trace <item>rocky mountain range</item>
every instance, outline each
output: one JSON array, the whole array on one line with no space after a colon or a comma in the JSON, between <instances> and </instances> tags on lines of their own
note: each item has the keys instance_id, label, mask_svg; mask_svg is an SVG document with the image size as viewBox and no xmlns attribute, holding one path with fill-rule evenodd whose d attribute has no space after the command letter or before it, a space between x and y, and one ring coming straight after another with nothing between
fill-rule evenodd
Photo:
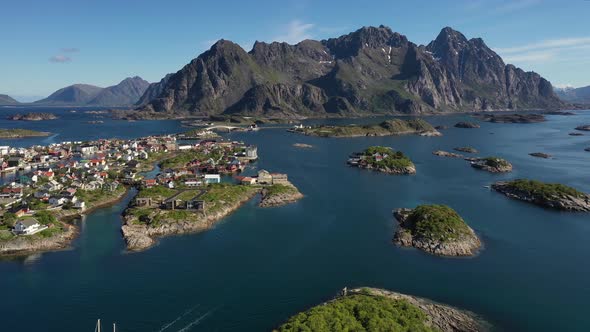
<instances>
[{"instance_id":1,"label":"rocky mountain range","mask_svg":"<svg viewBox=\"0 0 590 332\"><path fill-rule=\"evenodd\" d=\"M479 38L468 39L459 32L447 27L429 45L416 45L400 34L385 26L375 27L364 27L347 35L322 41L306 40L297 44L256 42L249 53L231 41L221 40L177 72L150 87L140 100L139 114L148 117L231 114L256 115L274 117L331 116L355 116L379 114L446 112L496 110L551 109L564 108L565 104L556 96L550 83L535 72L528 72L506 63Z\"/></svg>"},{"instance_id":2,"label":"rocky mountain range","mask_svg":"<svg viewBox=\"0 0 590 332\"><path fill-rule=\"evenodd\" d=\"M585 104L590 104L590 86L584 86L586 87L575 88L571 87L563 88L556 88L555 91L559 98L567 102Z\"/></svg>"},{"instance_id":3,"label":"rocky mountain range","mask_svg":"<svg viewBox=\"0 0 590 332\"><path fill-rule=\"evenodd\" d=\"M0 105L15 105L19 104L19 102L13 98L9 96L4 94L0 94Z\"/></svg>"},{"instance_id":4,"label":"rocky mountain range","mask_svg":"<svg viewBox=\"0 0 590 332\"><path fill-rule=\"evenodd\" d=\"M136 76L125 79L116 85L104 88L86 84L75 84L58 90L46 98L35 102L34 104L42 105L93 106L127 106L135 104L144 93L150 84L140 77Z\"/></svg>"}]
</instances>

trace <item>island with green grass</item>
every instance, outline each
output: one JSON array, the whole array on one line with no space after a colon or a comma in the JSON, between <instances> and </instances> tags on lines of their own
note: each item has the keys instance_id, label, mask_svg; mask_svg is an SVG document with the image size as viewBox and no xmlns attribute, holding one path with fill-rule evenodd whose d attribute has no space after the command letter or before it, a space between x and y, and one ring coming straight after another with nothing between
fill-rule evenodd
<instances>
[{"instance_id":1,"label":"island with green grass","mask_svg":"<svg viewBox=\"0 0 590 332\"><path fill-rule=\"evenodd\" d=\"M498 157L486 157L482 158L477 158L471 162L471 166L475 168L493 173L500 173L511 172L513 168L512 164L506 160Z\"/></svg>"},{"instance_id":2,"label":"island with green grass","mask_svg":"<svg viewBox=\"0 0 590 332\"><path fill-rule=\"evenodd\" d=\"M350 166L391 174L403 175L416 173L416 167L409 157L407 157L402 151L396 151L389 147L377 146L372 146L361 152L353 153L350 157L347 162Z\"/></svg>"},{"instance_id":3,"label":"island with green grass","mask_svg":"<svg viewBox=\"0 0 590 332\"><path fill-rule=\"evenodd\" d=\"M590 212L590 195L582 192L574 188L558 183L545 183L540 181L527 179L518 179L510 181L503 181L494 183L490 188L505 195L510 198L527 202L546 207L566 211L577 211Z\"/></svg>"},{"instance_id":4,"label":"island with green grass","mask_svg":"<svg viewBox=\"0 0 590 332\"><path fill-rule=\"evenodd\" d=\"M288 131L310 136L327 137L355 137L378 136L384 136L407 135L413 134L423 136L441 136L442 134L438 131L429 123L422 119L410 119L406 120L400 119L390 119L377 124L359 125L355 124L338 126L330 125L306 126L296 126Z\"/></svg>"},{"instance_id":5,"label":"island with green grass","mask_svg":"<svg viewBox=\"0 0 590 332\"><path fill-rule=\"evenodd\" d=\"M475 233L459 215L458 213L448 206L442 205L421 205L413 209L398 209L394 211L394 215L399 223L399 227L394 236L393 241L396 245L407 247L414 247L432 254L442 256L472 256L476 254L481 246L481 242Z\"/></svg>"},{"instance_id":6,"label":"island with green grass","mask_svg":"<svg viewBox=\"0 0 590 332\"><path fill-rule=\"evenodd\" d=\"M274 332L295 332L306 331L323 332L356 331L423 331L464 332L487 331L491 325L473 313L461 310L422 298L375 288L359 288L348 290L344 288L336 298L293 316L277 328Z\"/></svg>"},{"instance_id":7,"label":"island with green grass","mask_svg":"<svg viewBox=\"0 0 590 332\"><path fill-rule=\"evenodd\" d=\"M47 132L35 131L36 130L22 129L13 128L9 129L0 129L0 138L15 138L38 137L43 137L48 136L52 133Z\"/></svg>"}]
</instances>

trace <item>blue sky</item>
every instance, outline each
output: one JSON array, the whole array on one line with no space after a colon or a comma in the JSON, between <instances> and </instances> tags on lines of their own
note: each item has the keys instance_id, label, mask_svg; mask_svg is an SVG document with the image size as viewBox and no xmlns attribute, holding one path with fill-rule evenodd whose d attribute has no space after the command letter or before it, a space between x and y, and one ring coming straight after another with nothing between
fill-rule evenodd
<instances>
[{"instance_id":1,"label":"blue sky","mask_svg":"<svg viewBox=\"0 0 590 332\"><path fill-rule=\"evenodd\" d=\"M555 1L545 0L491 0L389 1L353 0L327 1L297 0L268 1L110 0L4 0L0 14L0 33L3 46L0 56L0 92L16 96L45 96L57 89L75 83L85 83L103 86L116 84L125 77L138 75L151 82L159 80L167 73L176 71L220 38L232 40L249 50L255 40L296 42L306 38L322 39L347 33L363 26L384 24L405 35L414 43L425 44L435 38L442 27L450 26L464 33L468 38L481 37L507 61L525 69L538 72L556 85L590 86L590 0Z\"/></svg>"}]
</instances>

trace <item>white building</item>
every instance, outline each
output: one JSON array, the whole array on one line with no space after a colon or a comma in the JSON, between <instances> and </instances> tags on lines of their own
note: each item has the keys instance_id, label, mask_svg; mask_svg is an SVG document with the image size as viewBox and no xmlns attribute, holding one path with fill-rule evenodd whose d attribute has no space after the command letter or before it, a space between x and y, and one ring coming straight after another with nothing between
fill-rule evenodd
<instances>
[{"instance_id":1,"label":"white building","mask_svg":"<svg viewBox=\"0 0 590 332\"><path fill-rule=\"evenodd\" d=\"M27 219L20 220L15 223L14 230L13 230L15 234L24 235L29 235L34 234L47 228L47 226L41 225L36 219L32 218L25 218Z\"/></svg>"},{"instance_id":2,"label":"white building","mask_svg":"<svg viewBox=\"0 0 590 332\"><path fill-rule=\"evenodd\" d=\"M216 183L220 183L221 181L220 175L218 174L205 174L204 179L206 184Z\"/></svg>"}]
</instances>

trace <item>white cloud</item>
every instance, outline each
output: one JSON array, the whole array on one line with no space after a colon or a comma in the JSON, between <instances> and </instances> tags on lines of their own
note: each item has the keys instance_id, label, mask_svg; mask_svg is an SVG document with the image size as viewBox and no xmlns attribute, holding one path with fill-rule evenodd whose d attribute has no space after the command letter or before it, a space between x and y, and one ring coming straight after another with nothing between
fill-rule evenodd
<instances>
[{"instance_id":1,"label":"white cloud","mask_svg":"<svg viewBox=\"0 0 590 332\"><path fill-rule=\"evenodd\" d=\"M528 52L516 54L510 54L503 57L503 60L510 63L515 62L545 62L551 60L555 58L556 54L555 52L548 51L544 52Z\"/></svg>"},{"instance_id":2,"label":"white cloud","mask_svg":"<svg viewBox=\"0 0 590 332\"><path fill-rule=\"evenodd\" d=\"M77 53L81 50L79 48L75 48L71 47L72 48L62 48L61 51L65 53Z\"/></svg>"},{"instance_id":3,"label":"white cloud","mask_svg":"<svg viewBox=\"0 0 590 332\"><path fill-rule=\"evenodd\" d=\"M556 63L569 56L575 56L579 61L580 55L580 51L585 51L590 50L590 37L569 37L565 38L544 40L537 42L517 46L501 48L502 47L493 49L501 55L506 62L513 63Z\"/></svg>"},{"instance_id":4,"label":"white cloud","mask_svg":"<svg viewBox=\"0 0 590 332\"><path fill-rule=\"evenodd\" d=\"M533 43L527 44L521 46L504 48L496 48L495 50L500 53L517 53L537 50L558 49L574 47L585 46L590 46L590 37L575 37L571 38L566 38L545 40L540 42Z\"/></svg>"},{"instance_id":5,"label":"white cloud","mask_svg":"<svg viewBox=\"0 0 590 332\"><path fill-rule=\"evenodd\" d=\"M311 32L315 25L310 23L305 23L298 20L293 20L283 27L281 35L277 36L272 39L275 41L286 42L290 44L294 44L306 39L310 39L314 37Z\"/></svg>"},{"instance_id":6,"label":"white cloud","mask_svg":"<svg viewBox=\"0 0 590 332\"><path fill-rule=\"evenodd\" d=\"M568 83L563 83L561 84L553 84L554 87L559 89L563 89L574 88L574 86L572 84Z\"/></svg>"},{"instance_id":7,"label":"white cloud","mask_svg":"<svg viewBox=\"0 0 590 332\"><path fill-rule=\"evenodd\" d=\"M49 61L55 63L65 63L70 62L73 60L69 57L64 55L56 55L49 58Z\"/></svg>"}]
</instances>

